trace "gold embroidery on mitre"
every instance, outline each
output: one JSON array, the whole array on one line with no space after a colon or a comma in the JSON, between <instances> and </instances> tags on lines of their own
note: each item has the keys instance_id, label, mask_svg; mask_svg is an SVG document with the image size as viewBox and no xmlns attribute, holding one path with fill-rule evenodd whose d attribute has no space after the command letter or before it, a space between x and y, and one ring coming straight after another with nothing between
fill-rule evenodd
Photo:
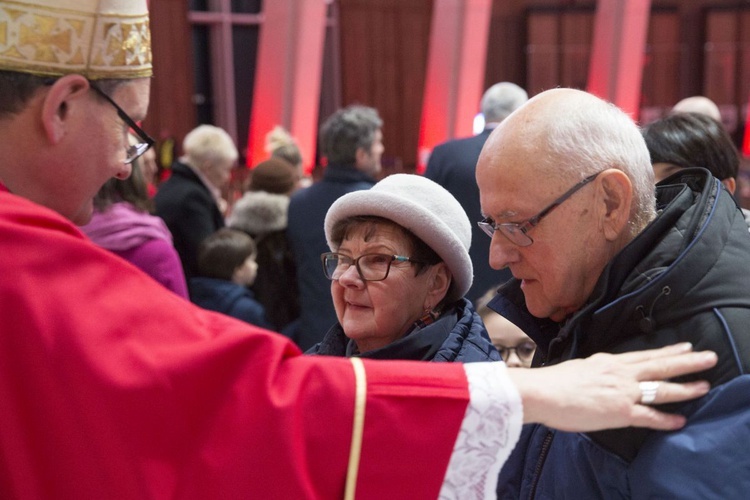
<instances>
[{"instance_id":1,"label":"gold embroidery on mitre","mask_svg":"<svg viewBox=\"0 0 750 500\"><path fill-rule=\"evenodd\" d=\"M151 68L150 32L148 21L144 20L133 22L120 20L116 22L102 22L98 24L96 36L101 39L102 43L96 45L91 57L91 71L95 73L106 72L108 68L120 68L124 71L131 72L140 68Z\"/></svg>"},{"instance_id":2,"label":"gold embroidery on mitre","mask_svg":"<svg viewBox=\"0 0 750 500\"><path fill-rule=\"evenodd\" d=\"M19 10L11 7L4 8L5 11L6 9L7 15L8 15L10 20L15 20L21 16L26 13L22 10Z\"/></svg>"},{"instance_id":3,"label":"gold embroidery on mitre","mask_svg":"<svg viewBox=\"0 0 750 500\"><path fill-rule=\"evenodd\" d=\"M35 16L35 24L31 26L24 24L20 25L20 33L18 38L18 42L19 47L28 47L30 51L34 50L33 58L35 61L56 63L60 62L60 57L64 58L66 54L71 52L72 42L71 32L68 30L63 30L59 29L58 22L56 18L48 16Z\"/></svg>"},{"instance_id":4,"label":"gold embroidery on mitre","mask_svg":"<svg viewBox=\"0 0 750 500\"><path fill-rule=\"evenodd\" d=\"M78 51L74 53L70 60L70 63L74 65L79 65L84 66L85 64L85 59L80 49Z\"/></svg>"},{"instance_id":5,"label":"gold embroidery on mitre","mask_svg":"<svg viewBox=\"0 0 750 500\"><path fill-rule=\"evenodd\" d=\"M59 75L71 73L78 73L93 79L102 78L133 78L151 75L151 40L147 13L136 15L123 15L101 14L56 9L7 2L0 5L0 68L45 75Z\"/></svg>"}]
</instances>

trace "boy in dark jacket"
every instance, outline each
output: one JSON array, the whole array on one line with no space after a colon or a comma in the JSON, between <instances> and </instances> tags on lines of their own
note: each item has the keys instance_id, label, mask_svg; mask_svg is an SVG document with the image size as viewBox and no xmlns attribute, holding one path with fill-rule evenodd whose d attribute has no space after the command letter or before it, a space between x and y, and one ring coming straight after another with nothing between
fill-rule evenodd
<instances>
[{"instance_id":1,"label":"boy in dark jacket","mask_svg":"<svg viewBox=\"0 0 750 500\"><path fill-rule=\"evenodd\" d=\"M270 325L266 319L264 307L254 298L252 293L247 287L253 284L257 274L256 247L251 237L244 232L223 227L204 240L199 247L197 263L198 276L190 279L191 301L204 308L222 313L258 326L270 329Z\"/></svg>"}]
</instances>

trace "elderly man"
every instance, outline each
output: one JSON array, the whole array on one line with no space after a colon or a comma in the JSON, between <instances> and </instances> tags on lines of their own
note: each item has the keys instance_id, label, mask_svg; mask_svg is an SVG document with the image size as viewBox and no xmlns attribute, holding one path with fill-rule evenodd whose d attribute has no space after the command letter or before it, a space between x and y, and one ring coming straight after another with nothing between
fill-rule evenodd
<instances>
[{"instance_id":1,"label":"elderly man","mask_svg":"<svg viewBox=\"0 0 750 500\"><path fill-rule=\"evenodd\" d=\"M470 220L478 220L481 216L479 193L475 178L476 164L483 146L493 129L515 110L528 100L527 92L513 82L499 82L487 89L481 99L480 108L485 119L484 130L476 136L448 141L435 147L430 156L426 170L424 175L447 189L461 204ZM472 243L469 251L475 275L473 285L465 297L476 303L487 291L511 278L508 270L495 271L489 266L489 247L482 243L483 234L480 228L475 225L472 229Z\"/></svg>"},{"instance_id":2,"label":"elderly man","mask_svg":"<svg viewBox=\"0 0 750 500\"><path fill-rule=\"evenodd\" d=\"M173 235L175 247L180 257L187 280L197 275L197 255L199 246L203 240L225 225L223 214L226 208L226 203L222 196L221 191L229 182L231 170L236 163L238 156L237 148L228 133L218 127L210 125L200 125L187 134L183 142L184 155L172 167L172 176L160 186L155 198L156 212L165 222Z\"/></svg>"},{"instance_id":3,"label":"elderly man","mask_svg":"<svg viewBox=\"0 0 750 500\"><path fill-rule=\"evenodd\" d=\"M292 197L289 204L287 233L297 267L300 308L300 322L292 337L302 350L307 350L322 340L326 332L338 321L330 294L330 282L321 271L320 255L329 251L324 232L324 219L329 208L337 199L347 193L371 188L381 170L381 159L384 149L381 130L382 120L374 108L358 105L353 105L339 110L326 119L320 130L320 147L328 162L322 180L307 188L296 192Z\"/></svg>"},{"instance_id":4,"label":"elderly man","mask_svg":"<svg viewBox=\"0 0 750 500\"><path fill-rule=\"evenodd\" d=\"M503 288L490 306L519 324L539 345L535 365L547 365L600 352L624 352L686 340L719 353L719 364L706 375L714 388L705 400L677 407L690 417L688 427L674 434L654 433L629 428L586 435L553 431L543 426L528 427L500 477L498 493L501 498L646 498L730 498L750 490L750 456L745 449L750 427L750 355L750 239L741 212L719 181L702 169L683 170L654 196L653 175L648 151L636 125L619 109L583 91L557 88L537 95L500 125L487 142L478 162L477 177L485 219L480 224L492 238L490 256L494 268L509 267L515 278ZM719 471L735 471L729 485Z\"/></svg>"},{"instance_id":5,"label":"elderly man","mask_svg":"<svg viewBox=\"0 0 750 500\"><path fill-rule=\"evenodd\" d=\"M705 369L716 363L713 353L686 353L686 346L622 356L602 356L536 371L507 369L500 363L436 364L305 357L285 338L189 304L123 260L89 241L72 223L89 220L93 197L107 178L128 176L131 162L153 143L135 122L147 112L151 64L146 0L18 0L0 4L0 135L0 330L0 461L0 498L223 498L421 498L477 496L493 489L498 469L518 437L522 420L581 430L635 424L667 429L683 426L684 418L659 412L642 400L642 382ZM704 394L707 385L662 382L654 402L678 401ZM127 139L128 128L136 130L143 141L132 148ZM552 392L539 392L541 385L552 385Z\"/></svg>"}]
</instances>

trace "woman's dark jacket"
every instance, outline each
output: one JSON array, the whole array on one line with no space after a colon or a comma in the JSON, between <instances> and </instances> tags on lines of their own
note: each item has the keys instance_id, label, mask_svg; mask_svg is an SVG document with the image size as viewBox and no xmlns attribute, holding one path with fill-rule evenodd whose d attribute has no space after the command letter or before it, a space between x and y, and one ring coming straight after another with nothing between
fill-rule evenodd
<instances>
[{"instance_id":1,"label":"woman's dark jacket","mask_svg":"<svg viewBox=\"0 0 750 500\"><path fill-rule=\"evenodd\" d=\"M197 267L197 254L200 243L207 237L225 225L223 216L212 194L193 170L185 164L176 161L172 167L172 173L169 179L160 185L154 199L157 215L163 219L172 234L174 246L180 257L186 278L188 279L199 275Z\"/></svg>"},{"instance_id":2,"label":"woman's dark jacket","mask_svg":"<svg viewBox=\"0 0 750 500\"><path fill-rule=\"evenodd\" d=\"M687 426L676 432L659 432L631 428L583 434L554 431L540 425L526 426L516 448L501 472L498 487L498 498L746 498L750 491L750 363L750 239L744 219L733 199L705 169L685 170L661 182L657 189L658 216L646 229L612 259L603 272L588 303L561 325L533 318L526 309L517 279L507 284L489 305L525 330L537 343L539 354L533 364L552 364L601 352L617 353L659 347L682 341L691 341L696 350L712 349L720 356L716 368L680 380L706 379L712 383L711 393L697 401L660 407L689 416Z\"/></svg>"},{"instance_id":3,"label":"woman's dark jacket","mask_svg":"<svg viewBox=\"0 0 750 500\"><path fill-rule=\"evenodd\" d=\"M300 317L296 265L286 233L288 218L289 196L258 191L246 192L235 204L227 223L230 227L244 231L252 237L257 249L256 261L258 266L256 279L251 287L255 297L263 306L266 312L266 316L275 331L282 332Z\"/></svg>"},{"instance_id":4,"label":"woman's dark jacket","mask_svg":"<svg viewBox=\"0 0 750 500\"><path fill-rule=\"evenodd\" d=\"M364 358L459 362L500 361L500 355L491 342L481 319L468 300L463 299L456 304L455 309L445 313L433 323L421 328L416 328L400 339L382 348L366 352L358 355ZM352 347L341 326L338 322L327 333L324 340L309 350L306 354L314 354L336 356L347 356Z\"/></svg>"}]
</instances>

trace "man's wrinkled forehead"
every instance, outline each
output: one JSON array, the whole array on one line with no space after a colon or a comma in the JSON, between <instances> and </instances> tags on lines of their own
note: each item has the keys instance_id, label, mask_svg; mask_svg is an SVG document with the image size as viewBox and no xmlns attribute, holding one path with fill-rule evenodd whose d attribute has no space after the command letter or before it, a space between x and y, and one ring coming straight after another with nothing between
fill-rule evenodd
<instances>
[{"instance_id":1,"label":"man's wrinkled forehead","mask_svg":"<svg viewBox=\"0 0 750 500\"><path fill-rule=\"evenodd\" d=\"M480 201L483 213L499 222L516 220L533 215L540 209L540 205L558 195L560 191L561 176L551 172L562 159L557 158L541 137L529 134L528 123L521 123L519 127L508 127L505 134L499 132L493 143L488 145L482 152L477 168L477 180L480 191Z\"/></svg>"}]
</instances>

